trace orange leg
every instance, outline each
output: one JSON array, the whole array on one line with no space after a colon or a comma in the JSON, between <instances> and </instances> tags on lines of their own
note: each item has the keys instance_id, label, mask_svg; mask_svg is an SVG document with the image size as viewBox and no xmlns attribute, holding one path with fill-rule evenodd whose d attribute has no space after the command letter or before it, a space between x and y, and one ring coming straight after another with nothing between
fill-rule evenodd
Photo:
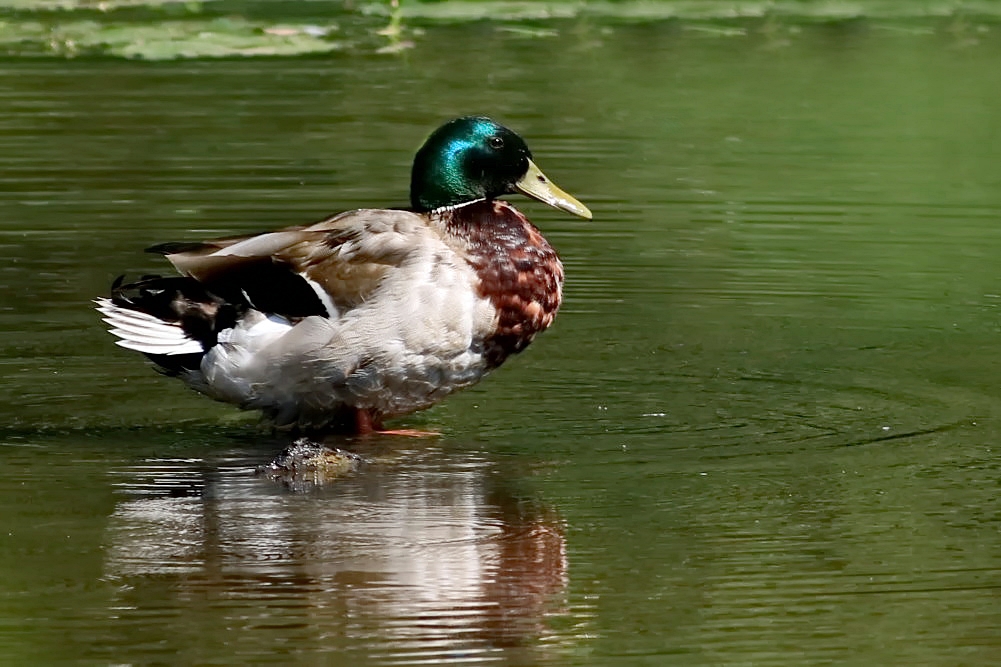
<instances>
[{"instance_id":1,"label":"orange leg","mask_svg":"<svg viewBox=\"0 0 1001 667\"><path fill-rule=\"evenodd\" d=\"M379 431L382 429L381 420L369 411L364 409L356 409L354 410L355 418L355 432L359 435L370 435Z\"/></svg>"},{"instance_id":2,"label":"orange leg","mask_svg":"<svg viewBox=\"0 0 1001 667\"><path fill-rule=\"evenodd\" d=\"M369 411L362 409L355 409L355 425L356 433L361 436L376 435L385 435L415 437L433 437L441 434L433 431L423 431L415 429L396 429L388 430L384 429L380 419Z\"/></svg>"}]
</instances>

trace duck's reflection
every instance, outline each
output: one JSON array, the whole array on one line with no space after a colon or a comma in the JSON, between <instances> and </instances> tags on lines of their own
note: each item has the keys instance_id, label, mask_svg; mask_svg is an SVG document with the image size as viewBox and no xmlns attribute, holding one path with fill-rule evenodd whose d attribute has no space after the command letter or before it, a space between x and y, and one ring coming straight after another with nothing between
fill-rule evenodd
<instances>
[{"instance_id":1,"label":"duck's reflection","mask_svg":"<svg viewBox=\"0 0 1001 667\"><path fill-rule=\"evenodd\" d=\"M183 628L222 626L240 643L272 642L353 646L395 657L465 656L478 660L511 647L547 646L551 617L566 614L567 563L563 525L553 510L511 487L519 477L501 473L495 462L473 453L448 453L427 447L395 454L395 460L366 465L356 473L308 493L292 494L270 481L251 475L245 461L155 460L120 471L116 477L124 497L110 519L106 565L109 577L123 582L121 608L146 614L159 612L169 627L171 617L185 616Z\"/></svg>"}]
</instances>

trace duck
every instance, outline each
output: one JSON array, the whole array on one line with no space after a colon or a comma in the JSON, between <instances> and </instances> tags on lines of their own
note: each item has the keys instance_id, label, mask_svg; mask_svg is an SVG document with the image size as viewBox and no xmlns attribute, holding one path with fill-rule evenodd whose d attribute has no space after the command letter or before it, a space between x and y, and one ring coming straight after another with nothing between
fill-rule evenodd
<instances>
[{"instance_id":1,"label":"duck","mask_svg":"<svg viewBox=\"0 0 1001 667\"><path fill-rule=\"evenodd\" d=\"M564 269L557 252L523 213L499 197L519 193L574 215L591 220L590 209L557 186L538 168L523 137L486 116L467 116L450 120L431 133L417 152L411 169L410 208L350 210L316 222L264 233L196 242L161 243L146 250L164 256L179 275L148 275L127 284L122 275L112 284L110 296L95 299L96 308L120 347L144 354L158 371L215 400L258 411L276 429L312 434L335 432L361 435L385 431L384 421L422 410L475 383L526 347L553 322L562 301Z\"/></svg>"}]
</instances>

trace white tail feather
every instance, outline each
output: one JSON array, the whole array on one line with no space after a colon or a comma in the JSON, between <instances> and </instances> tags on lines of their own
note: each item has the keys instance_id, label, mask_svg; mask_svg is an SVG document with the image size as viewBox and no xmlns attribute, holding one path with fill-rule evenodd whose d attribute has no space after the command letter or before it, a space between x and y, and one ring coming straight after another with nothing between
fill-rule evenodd
<instances>
[{"instance_id":1,"label":"white tail feather","mask_svg":"<svg viewBox=\"0 0 1001 667\"><path fill-rule=\"evenodd\" d=\"M179 324L163 321L149 314L115 305L108 298L95 299L97 310L105 316L102 320L114 327L108 331L122 340L115 341L121 347L149 354L172 355L199 353L204 351L201 343L188 337Z\"/></svg>"}]
</instances>

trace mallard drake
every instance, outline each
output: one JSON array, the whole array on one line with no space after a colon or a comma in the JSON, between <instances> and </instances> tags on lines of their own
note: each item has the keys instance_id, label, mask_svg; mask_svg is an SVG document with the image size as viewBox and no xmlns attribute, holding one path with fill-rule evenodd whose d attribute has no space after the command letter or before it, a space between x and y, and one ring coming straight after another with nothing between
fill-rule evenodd
<instances>
[{"instance_id":1,"label":"mallard drake","mask_svg":"<svg viewBox=\"0 0 1001 667\"><path fill-rule=\"evenodd\" d=\"M165 243L146 250L165 255L182 276L148 276L127 285L115 280L111 297L95 300L118 345L145 354L164 374L180 378L190 387L214 399L260 411L278 427L308 432L337 431L364 433L382 429L383 420L427 408L453 392L473 384L522 349L551 324L561 302L564 271L556 251L522 213L497 197L518 192L589 220L590 210L553 184L533 162L531 153L520 135L486 117L462 117L449 121L432 133L414 157L409 210L361 209L341 213L312 224L261 234L194 243Z\"/></svg>"}]
</instances>

